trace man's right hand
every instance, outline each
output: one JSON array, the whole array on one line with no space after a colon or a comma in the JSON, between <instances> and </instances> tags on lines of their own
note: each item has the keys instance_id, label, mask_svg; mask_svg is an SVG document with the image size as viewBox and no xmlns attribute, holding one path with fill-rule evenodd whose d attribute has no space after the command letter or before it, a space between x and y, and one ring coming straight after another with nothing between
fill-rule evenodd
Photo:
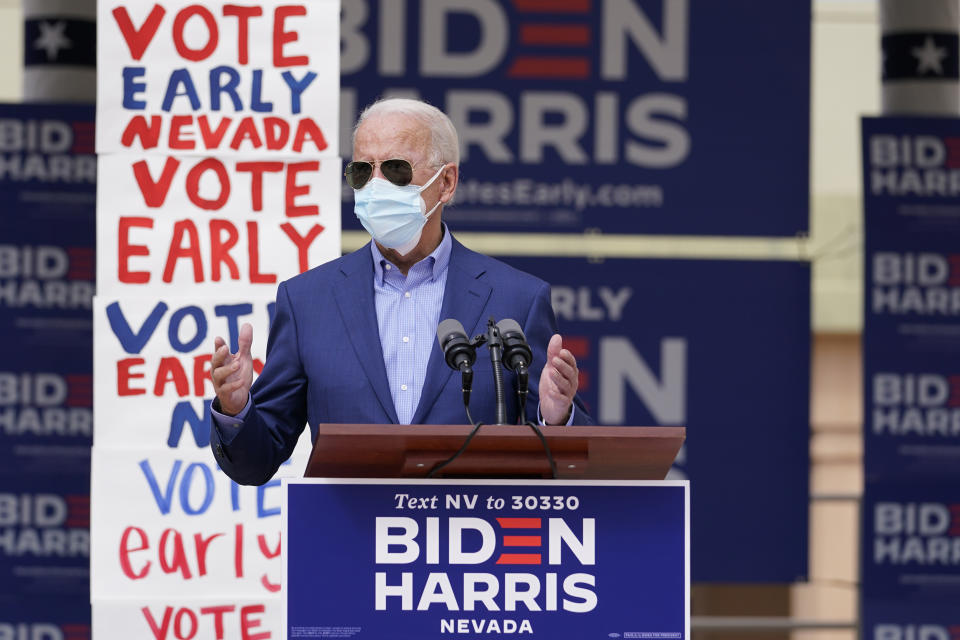
<instances>
[{"instance_id":1,"label":"man's right hand","mask_svg":"<svg viewBox=\"0 0 960 640\"><path fill-rule=\"evenodd\" d=\"M252 326L246 322L240 329L238 339L238 353L231 354L224 340L219 336L215 338L215 349L211 364L211 374L215 391L220 403L221 412L226 415L234 416L241 412L246 405L252 383L253 363L250 349L252 341Z\"/></svg>"}]
</instances>

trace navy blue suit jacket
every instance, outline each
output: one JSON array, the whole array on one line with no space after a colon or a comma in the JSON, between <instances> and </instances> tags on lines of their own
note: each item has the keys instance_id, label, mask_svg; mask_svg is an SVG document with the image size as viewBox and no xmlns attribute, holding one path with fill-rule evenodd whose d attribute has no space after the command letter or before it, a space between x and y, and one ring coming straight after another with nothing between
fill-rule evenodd
<instances>
[{"instance_id":1,"label":"navy blue suit jacket","mask_svg":"<svg viewBox=\"0 0 960 640\"><path fill-rule=\"evenodd\" d=\"M309 424L314 440L319 423L398 423L384 363L374 301L374 266L369 245L279 284L275 317L271 327L264 369L251 390L252 405L241 427L211 427L211 446L222 469L240 484L263 484L291 454L304 425ZM453 239L440 319L459 319L470 337L486 331L487 318L512 318L521 324L533 352L526 417L535 422L539 399L537 386L551 335L557 332L548 283L469 249ZM411 421L415 424L467 424L459 377L446 364L438 342L434 341L419 404ZM495 421L495 397L491 365L485 348L479 349L469 410L476 421ZM505 392L508 402L508 421L517 416L514 373L505 370ZM589 424L591 420L578 398L574 424Z\"/></svg>"}]
</instances>

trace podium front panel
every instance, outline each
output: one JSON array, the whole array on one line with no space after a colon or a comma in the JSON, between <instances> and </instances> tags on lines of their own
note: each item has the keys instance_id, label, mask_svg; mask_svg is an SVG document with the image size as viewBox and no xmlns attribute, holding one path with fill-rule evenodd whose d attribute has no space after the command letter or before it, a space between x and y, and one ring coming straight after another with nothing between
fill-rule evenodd
<instances>
[{"instance_id":1,"label":"podium front panel","mask_svg":"<svg viewBox=\"0 0 960 640\"><path fill-rule=\"evenodd\" d=\"M425 640L450 637L493 638L512 636L556 640L566 638L689 639L689 488L687 482L613 481L306 479L284 481L284 637L366 640Z\"/></svg>"}]
</instances>

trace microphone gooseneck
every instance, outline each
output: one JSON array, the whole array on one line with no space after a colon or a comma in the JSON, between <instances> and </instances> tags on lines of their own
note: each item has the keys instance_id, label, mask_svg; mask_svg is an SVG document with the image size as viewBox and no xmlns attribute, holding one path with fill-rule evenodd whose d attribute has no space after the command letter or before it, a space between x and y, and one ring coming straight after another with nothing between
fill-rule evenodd
<instances>
[{"instance_id":1,"label":"microphone gooseneck","mask_svg":"<svg viewBox=\"0 0 960 640\"><path fill-rule=\"evenodd\" d=\"M507 318L497 323L491 316L487 323L487 331L470 340L461 322L451 318L440 322L437 331L438 341L448 367L461 372L463 398L469 421L473 423L469 410L469 402L473 378L473 365L476 360L476 347L486 344L489 352L492 368L496 406L496 425L507 424L507 413L505 396L503 366L516 373L519 414L516 421L523 425L526 415L525 410L529 381L529 369L532 359L532 353L521 327L515 320Z\"/></svg>"},{"instance_id":2,"label":"microphone gooseneck","mask_svg":"<svg viewBox=\"0 0 960 640\"><path fill-rule=\"evenodd\" d=\"M498 328L493 318L488 319L486 340L493 370L496 404L496 424L501 425L506 424L506 407L503 384L502 356L504 344Z\"/></svg>"},{"instance_id":3,"label":"microphone gooseneck","mask_svg":"<svg viewBox=\"0 0 960 640\"><path fill-rule=\"evenodd\" d=\"M529 367L532 360L532 353L521 327L515 320L507 318L500 321L497 325L504 344L503 360L506 367L517 373L517 395L519 411L518 416L518 423L522 424L525 419L525 409L528 391Z\"/></svg>"},{"instance_id":4,"label":"microphone gooseneck","mask_svg":"<svg viewBox=\"0 0 960 640\"><path fill-rule=\"evenodd\" d=\"M461 372L464 402L468 419L474 427L458 451L444 461L437 464L427 473L427 477L432 477L452 463L464 453L484 422L474 422L469 410L469 400L473 374L472 366L476 360L476 347L486 343L490 353L496 398L496 425L506 425L506 408L503 385L503 366L517 373L517 389L520 411L517 424L526 424L532 429L542 443L554 479L558 477L557 468L546 438L538 425L525 419L525 403L528 390L528 370L532 360L532 352L519 324L510 318L496 323L492 317L488 320L486 333L478 335L471 340L467 335L461 323L454 319L443 320L438 327L438 340L448 366Z\"/></svg>"}]
</instances>

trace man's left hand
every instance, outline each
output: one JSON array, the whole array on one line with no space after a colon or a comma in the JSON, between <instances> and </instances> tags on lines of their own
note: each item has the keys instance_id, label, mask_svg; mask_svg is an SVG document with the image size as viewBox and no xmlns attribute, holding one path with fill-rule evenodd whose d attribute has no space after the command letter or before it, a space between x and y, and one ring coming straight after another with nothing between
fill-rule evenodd
<instances>
[{"instance_id":1,"label":"man's left hand","mask_svg":"<svg viewBox=\"0 0 960 640\"><path fill-rule=\"evenodd\" d=\"M575 358L569 350L562 348L562 337L558 334L554 334L550 340L547 349L547 361L540 376L539 390L540 414L547 425L564 425L569 420L573 399L578 387L578 371Z\"/></svg>"}]
</instances>

